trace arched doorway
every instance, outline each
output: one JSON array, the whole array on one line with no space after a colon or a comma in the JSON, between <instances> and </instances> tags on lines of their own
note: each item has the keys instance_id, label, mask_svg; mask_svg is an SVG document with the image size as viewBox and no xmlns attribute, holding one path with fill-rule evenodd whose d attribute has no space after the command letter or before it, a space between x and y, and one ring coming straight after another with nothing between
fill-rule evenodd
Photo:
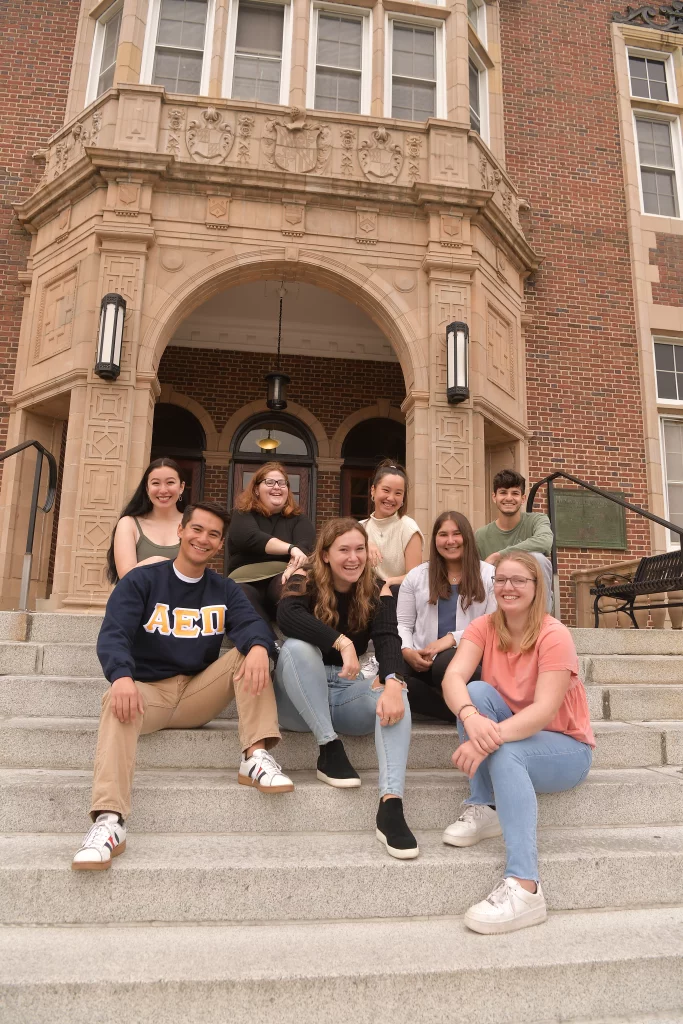
<instances>
[{"instance_id":1,"label":"arched doorway","mask_svg":"<svg viewBox=\"0 0 683 1024\"><path fill-rule=\"evenodd\" d=\"M204 450L206 446L206 438L204 430L198 419L188 409L169 403L160 402L155 407L151 451L151 460L162 457L172 457L180 466L184 476L186 485L183 497L183 506L202 499L204 486Z\"/></svg>"},{"instance_id":2,"label":"arched doorway","mask_svg":"<svg viewBox=\"0 0 683 1024\"><path fill-rule=\"evenodd\" d=\"M362 421L350 430L342 444L341 514L359 519L366 518L369 512L370 487L375 468L380 461L390 458L405 466L406 446L406 436L405 425L389 418L378 417Z\"/></svg>"},{"instance_id":3,"label":"arched doorway","mask_svg":"<svg viewBox=\"0 0 683 1024\"><path fill-rule=\"evenodd\" d=\"M235 434L232 447L233 455L228 505L233 506L236 496L247 486L258 466L270 461L280 461L287 470L293 495L305 514L315 521L315 458L317 454L314 438L303 424L292 416L268 413L250 417ZM272 448L259 446L259 442L277 442L277 446Z\"/></svg>"}]
</instances>

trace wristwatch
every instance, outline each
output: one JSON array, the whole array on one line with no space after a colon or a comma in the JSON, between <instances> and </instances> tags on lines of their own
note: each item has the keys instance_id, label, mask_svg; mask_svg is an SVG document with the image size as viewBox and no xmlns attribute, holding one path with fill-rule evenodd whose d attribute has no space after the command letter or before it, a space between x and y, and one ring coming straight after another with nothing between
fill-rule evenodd
<instances>
[{"instance_id":1,"label":"wristwatch","mask_svg":"<svg viewBox=\"0 0 683 1024\"><path fill-rule=\"evenodd\" d=\"M297 546L294 544L290 544L288 548L288 557L292 558L291 557L292 550Z\"/></svg>"},{"instance_id":2,"label":"wristwatch","mask_svg":"<svg viewBox=\"0 0 683 1024\"><path fill-rule=\"evenodd\" d=\"M404 676L399 673L390 673L385 677L385 681L390 678L395 678L401 685L405 686L406 682Z\"/></svg>"}]
</instances>

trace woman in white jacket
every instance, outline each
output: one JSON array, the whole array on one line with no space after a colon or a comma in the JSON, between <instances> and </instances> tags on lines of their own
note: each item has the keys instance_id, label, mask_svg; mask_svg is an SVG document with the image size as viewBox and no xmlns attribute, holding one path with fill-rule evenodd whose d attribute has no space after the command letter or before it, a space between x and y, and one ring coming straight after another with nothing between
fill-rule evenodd
<instances>
[{"instance_id":1,"label":"woman in white jacket","mask_svg":"<svg viewBox=\"0 0 683 1024\"><path fill-rule=\"evenodd\" d=\"M438 516L432 530L429 560L408 572L400 588L397 605L398 628L401 639L411 711L452 722L456 720L442 697L441 686L445 671L453 656L464 630L473 619L495 611L497 606L493 591L495 567L479 559L473 531L468 519L459 512L447 511Z\"/></svg>"}]
</instances>

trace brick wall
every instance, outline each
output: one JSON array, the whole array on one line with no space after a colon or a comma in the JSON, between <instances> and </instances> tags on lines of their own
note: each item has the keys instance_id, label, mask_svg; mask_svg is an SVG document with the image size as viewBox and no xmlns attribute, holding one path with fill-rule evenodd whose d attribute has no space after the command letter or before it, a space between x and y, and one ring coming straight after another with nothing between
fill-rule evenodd
<instances>
[{"instance_id":1,"label":"brick wall","mask_svg":"<svg viewBox=\"0 0 683 1024\"><path fill-rule=\"evenodd\" d=\"M18 224L11 206L26 199L35 189L42 173L42 165L33 160L33 154L45 146L48 139L63 123L80 4L80 0L7 0L2 5L2 18L0 30L0 94L2 98L2 115L0 128L0 451L6 448L8 409L6 400L12 390L23 302L23 287L17 279L18 271L25 269L29 248L29 237Z\"/></svg>"},{"instance_id":2,"label":"brick wall","mask_svg":"<svg viewBox=\"0 0 683 1024\"><path fill-rule=\"evenodd\" d=\"M533 434L529 447L530 481L562 468L599 486L623 490L630 501L648 507L639 369L610 27L614 0L592 0L589 13L575 3L549 3L545 0L506 0L500 5L508 170L531 205L528 238L545 260L527 289L527 301L532 320L526 332L528 415ZM573 569L620 560L627 556L620 552L563 549L560 553L564 620L573 622L573 602L567 575ZM649 530L644 520L628 515L628 556L649 553Z\"/></svg>"},{"instance_id":3,"label":"brick wall","mask_svg":"<svg viewBox=\"0 0 683 1024\"><path fill-rule=\"evenodd\" d=\"M656 234L656 248L649 251L649 263L658 267L659 271L659 282L652 282L652 293L654 303L678 307L683 306L683 238L677 235L665 234Z\"/></svg>"}]
</instances>

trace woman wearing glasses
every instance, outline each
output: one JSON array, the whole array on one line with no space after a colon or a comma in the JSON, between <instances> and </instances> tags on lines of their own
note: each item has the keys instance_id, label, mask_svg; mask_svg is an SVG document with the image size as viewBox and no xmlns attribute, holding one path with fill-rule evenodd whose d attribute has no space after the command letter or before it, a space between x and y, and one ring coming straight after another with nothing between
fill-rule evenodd
<instances>
[{"instance_id":1,"label":"woman wearing glasses","mask_svg":"<svg viewBox=\"0 0 683 1024\"><path fill-rule=\"evenodd\" d=\"M527 552L515 552L499 560L493 583L499 608L492 614L480 617L468 626L444 678L443 691L447 704L458 717L461 743L453 757L454 765L470 778L470 792L462 816L444 832L444 842L462 848L503 833L506 851L505 876L487 898L469 909L464 920L469 929L487 934L511 931L540 923L546 919L546 906L539 879L536 841L537 793L553 793L572 789L584 780L590 769L595 742L590 723L586 694L578 675L578 660L571 635L566 627L546 613L545 585L536 560ZM482 680L467 683L482 659Z\"/></svg>"},{"instance_id":2,"label":"woman wearing glasses","mask_svg":"<svg viewBox=\"0 0 683 1024\"><path fill-rule=\"evenodd\" d=\"M315 529L310 519L302 513L292 495L288 476L283 466L276 462L269 462L259 468L248 485L237 499L228 532L228 576L239 584L257 612L267 621L274 620L283 584L295 570L304 564L315 545Z\"/></svg>"}]
</instances>

